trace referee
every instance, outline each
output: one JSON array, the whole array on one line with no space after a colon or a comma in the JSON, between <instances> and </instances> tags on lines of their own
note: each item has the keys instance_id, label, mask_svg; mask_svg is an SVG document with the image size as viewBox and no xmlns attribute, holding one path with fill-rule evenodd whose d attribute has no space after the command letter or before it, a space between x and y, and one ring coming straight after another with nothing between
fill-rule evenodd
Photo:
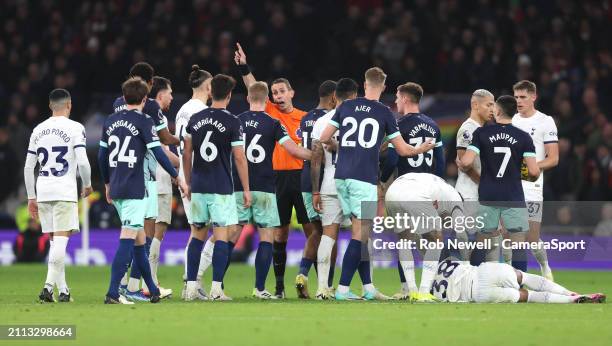
<instances>
[{"instance_id":1,"label":"referee","mask_svg":"<svg viewBox=\"0 0 612 346\"><path fill-rule=\"evenodd\" d=\"M284 277L287 257L286 248L288 238L289 226L293 208L295 207L298 222L302 225L307 236L315 229L315 225L309 219L301 191L301 173L303 166L303 160L293 157L281 146L277 142L273 155L273 167L276 177L276 196L279 215L281 226L275 230L273 248L273 263L276 280L276 286L275 295L279 298L285 298ZM298 132L301 121L306 112L293 107L292 100L294 92L288 80L284 78L277 78L272 82L271 87L273 102L267 99L265 112L272 117L280 121L287 131L290 137L297 143L301 142ZM256 80L247 64L246 55L238 42L235 54L235 63L237 64L247 89Z\"/></svg>"}]
</instances>

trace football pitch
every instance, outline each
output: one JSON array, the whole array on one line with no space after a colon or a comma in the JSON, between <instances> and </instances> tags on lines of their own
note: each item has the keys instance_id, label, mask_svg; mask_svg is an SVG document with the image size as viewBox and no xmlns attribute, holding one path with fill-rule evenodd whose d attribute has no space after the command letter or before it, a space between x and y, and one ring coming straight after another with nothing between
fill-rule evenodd
<instances>
[{"instance_id":1,"label":"football pitch","mask_svg":"<svg viewBox=\"0 0 612 346\"><path fill-rule=\"evenodd\" d=\"M103 305L103 299L108 285L109 267L66 267L66 276L75 302L67 304L39 304L37 298L46 274L46 265L39 264L0 267L0 324L76 324L76 340L0 340L0 345L139 345L186 345L191 344L212 345L379 345L516 345L571 344L610 345L612 338L612 304L565 305L521 304L411 304L407 302L347 302L298 300L292 284L298 268L288 268L286 278L288 299L281 301L259 301L250 297L254 278L254 267L232 264L226 277L226 293L235 299L230 302L184 302L180 299L182 267L159 267L159 277L163 286L174 289L174 297L158 304L140 303L131 306ZM612 272L555 271L556 281L572 290L588 293L597 292L611 293ZM383 293L391 295L399 289L397 270L376 269L373 280ZM310 292L313 296L316 288L316 275L313 269L310 280ZM268 275L267 289L273 289L273 272ZM353 282L354 293L361 292L357 276ZM210 272L205 282L210 283ZM337 269L335 283L340 275Z\"/></svg>"}]
</instances>

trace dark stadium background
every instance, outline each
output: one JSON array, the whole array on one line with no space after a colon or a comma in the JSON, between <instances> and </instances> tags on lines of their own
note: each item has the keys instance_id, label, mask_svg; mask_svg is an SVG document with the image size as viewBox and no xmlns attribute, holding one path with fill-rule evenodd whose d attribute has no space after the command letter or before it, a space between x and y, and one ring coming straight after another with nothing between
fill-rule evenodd
<instances>
[{"instance_id":1,"label":"dark stadium background","mask_svg":"<svg viewBox=\"0 0 612 346\"><path fill-rule=\"evenodd\" d=\"M612 194L612 124L609 119L612 114L612 1L468 1L448 0L382 1L378 0L328 1L188 1L168 0L50 1L3 0L0 7L0 225L5 228L28 227L22 172L28 140L32 128L49 115L47 95L53 87L69 89L73 97L72 119L85 123L88 129L90 158L96 179L97 173L95 159L101 119L109 113L112 101L132 64L142 60L150 61L159 75L172 79L175 99L168 117L173 122L176 111L191 96L186 80L191 64L196 63L213 73L229 73L239 79L233 60L234 44L241 41L256 77L268 81L281 76L288 78L296 91L295 106L307 110L316 105L316 89L323 80L350 76L362 83L364 70L374 65L382 67L389 75L387 93L382 100L391 106L396 85L409 81L421 83L427 96L422 105L425 112L440 123L444 133L448 160L447 178L451 181L456 177L454 136L469 107L469 94L476 88L487 88L497 96L511 92L511 85L518 80L529 79L537 82L539 98L537 108L555 118L560 136L560 165L547 173L546 200L610 201ZM94 201L92 208L92 227L113 226L114 209ZM239 82L230 109L237 112L246 109L243 85ZM173 228L185 228L185 221L178 207ZM567 223L567 215L555 213L548 222ZM109 215L108 220L99 220L101 215ZM99 179L94 188L101 190Z\"/></svg>"}]
</instances>

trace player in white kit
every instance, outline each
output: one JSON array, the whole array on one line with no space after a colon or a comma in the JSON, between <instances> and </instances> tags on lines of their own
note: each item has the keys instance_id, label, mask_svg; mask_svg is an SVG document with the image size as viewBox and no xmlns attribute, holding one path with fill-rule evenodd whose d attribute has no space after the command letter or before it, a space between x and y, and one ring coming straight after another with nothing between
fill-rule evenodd
<instances>
[{"instance_id":1,"label":"player in white kit","mask_svg":"<svg viewBox=\"0 0 612 346\"><path fill-rule=\"evenodd\" d=\"M583 295L571 291L541 276L522 272L505 263L484 262L478 266L473 266L465 261L461 261L451 258L447 258L439 263L434 281L431 287L431 292L439 301L452 302L501 303L605 303L606 295L599 293Z\"/></svg>"},{"instance_id":2,"label":"player in white kit","mask_svg":"<svg viewBox=\"0 0 612 346\"><path fill-rule=\"evenodd\" d=\"M536 84L530 81L524 80L518 82L513 86L514 96L517 101L518 113L512 118L512 124L530 135L533 141L536 152L536 158L539 168L544 171L553 168L558 164L559 156L557 128L553 118L535 109L535 102L537 98ZM529 224L529 231L527 235L527 242L541 242L540 233L542 217L544 176L542 173L536 182L531 182L524 178L522 183L528 210ZM552 281L553 275L549 265L545 248L536 248L531 251L540 265L542 275Z\"/></svg>"},{"instance_id":3,"label":"player in white kit","mask_svg":"<svg viewBox=\"0 0 612 346\"><path fill-rule=\"evenodd\" d=\"M193 92L192 98L183 105L177 112L175 126L175 134L180 138L180 146L178 151L180 164L179 169L179 176L184 177L184 172L182 162L184 143L183 139L186 133L187 125L192 115L208 108L207 103L210 97L211 88L210 83L213 77L209 72L202 69L197 65L193 65L188 80ZM198 274L198 298L204 300L208 298L202 285L201 280L202 275L207 266L209 266L212 260L212 255L214 244L207 242L202 252ZM184 196L182 196L183 207L192 231L195 229L191 221L191 202ZM185 270L183 279L186 285L187 259L186 261L187 246L185 249ZM184 298L185 292L185 286L182 293L182 298Z\"/></svg>"},{"instance_id":4,"label":"player in white kit","mask_svg":"<svg viewBox=\"0 0 612 346\"><path fill-rule=\"evenodd\" d=\"M335 262L334 248L335 250L340 225L346 222L350 225L350 221L344 217L338 197L334 177L337 152L328 146L323 146L319 139L321 134L335 113L335 109L320 117L314 124L311 138L313 142L312 146L313 156L311 160L311 176L313 200L313 205L316 211L321 214L323 232L317 253L318 288L315 298L325 300L334 297L332 285L329 279L333 277L333 266ZM338 81L336 88L337 108L343 101L357 98L358 84L351 79L343 78ZM324 162L324 169L322 182L320 168L322 159ZM332 139L337 142L337 132Z\"/></svg>"},{"instance_id":5,"label":"player in white kit","mask_svg":"<svg viewBox=\"0 0 612 346\"><path fill-rule=\"evenodd\" d=\"M457 159L460 160L466 152L467 147L471 144L473 132L478 128L482 126L493 118L494 104L494 95L486 89L477 89L472 93L470 104L471 108L469 118L464 121L457 132L456 139L456 145ZM476 157L473 167L466 172L458 170L458 178L455 185L455 189L463 198L466 215L475 216L478 209L478 189L481 171L480 159ZM460 240L467 241L467 233L459 234ZM470 251L468 251L461 255L470 256ZM497 253L491 250L490 254ZM466 261L470 258L462 258ZM468 230L471 232L477 231L475 230Z\"/></svg>"},{"instance_id":6,"label":"player in white kit","mask_svg":"<svg viewBox=\"0 0 612 346\"><path fill-rule=\"evenodd\" d=\"M395 230L400 239L415 240L417 234L430 241L443 241L442 230L443 218L449 217L455 220L462 220L464 215L462 198L455 189L438 176L428 173L407 173L397 178L391 185L386 193L385 200L387 215L392 217L406 215L411 218L411 224L406 228L401 225L396 225ZM430 293L431 285L435 275L441 252L439 248L428 248L423 257L423 270L419 287L416 286L412 249L400 249L398 254L400 262L408 287L407 297L412 301L431 302L434 298Z\"/></svg>"},{"instance_id":7,"label":"player in white kit","mask_svg":"<svg viewBox=\"0 0 612 346\"><path fill-rule=\"evenodd\" d=\"M31 135L24 170L24 177L28 198L28 209L32 218L40 220L42 231L51 235L51 244L48 257L48 271L44 286L39 296L40 302L54 302L53 293L54 286L58 287L60 302L70 302L71 298L65 277L65 258L68 239L72 233L79 231L78 197L76 175L78 170L83 186L81 196L86 197L92 192L91 181L91 171L86 152L86 138L84 126L75 121L69 119L72 104L69 92L63 89L54 89L49 96L49 106L52 111L52 116L34 128ZM37 162L39 166L38 180L34 177Z\"/></svg>"},{"instance_id":8,"label":"player in white kit","mask_svg":"<svg viewBox=\"0 0 612 346\"><path fill-rule=\"evenodd\" d=\"M164 288L160 286L157 274L159 264L161 243L169 224L171 223L172 205L172 184L171 177L157 162L158 168L156 172L158 207L158 211L156 219L154 236L151 242L149 253L149 262L151 269L152 278L157 285L162 296L168 296L172 294L172 289ZM167 79L159 76L153 76L153 85L150 92L150 96L158 103L163 112L168 112L173 99L171 82ZM166 155L174 167L178 169L179 165L179 158L174 153L170 151L168 146L161 144ZM169 123L165 115L162 117L165 124Z\"/></svg>"}]
</instances>

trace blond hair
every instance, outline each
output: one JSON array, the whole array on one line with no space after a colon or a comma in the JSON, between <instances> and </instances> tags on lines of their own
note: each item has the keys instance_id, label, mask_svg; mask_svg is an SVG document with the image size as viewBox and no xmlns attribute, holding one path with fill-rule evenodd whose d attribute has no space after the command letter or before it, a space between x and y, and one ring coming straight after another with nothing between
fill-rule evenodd
<instances>
[{"instance_id":1,"label":"blond hair","mask_svg":"<svg viewBox=\"0 0 612 346\"><path fill-rule=\"evenodd\" d=\"M251 102L265 102L268 96L268 84L262 81L258 81L249 86L248 91L248 95Z\"/></svg>"},{"instance_id":2,"label":"blond hair","mask_svg":"<svg viewBox=\"0 0 612 346\"><path fill-rule=\"evenodd\" d=\"M387 76L381 68L377 67L372 67L365 72L365 79L367 83L372 85L375 86L382 86L386 83L385 82Z\"/></svg>"}]
</instances>

